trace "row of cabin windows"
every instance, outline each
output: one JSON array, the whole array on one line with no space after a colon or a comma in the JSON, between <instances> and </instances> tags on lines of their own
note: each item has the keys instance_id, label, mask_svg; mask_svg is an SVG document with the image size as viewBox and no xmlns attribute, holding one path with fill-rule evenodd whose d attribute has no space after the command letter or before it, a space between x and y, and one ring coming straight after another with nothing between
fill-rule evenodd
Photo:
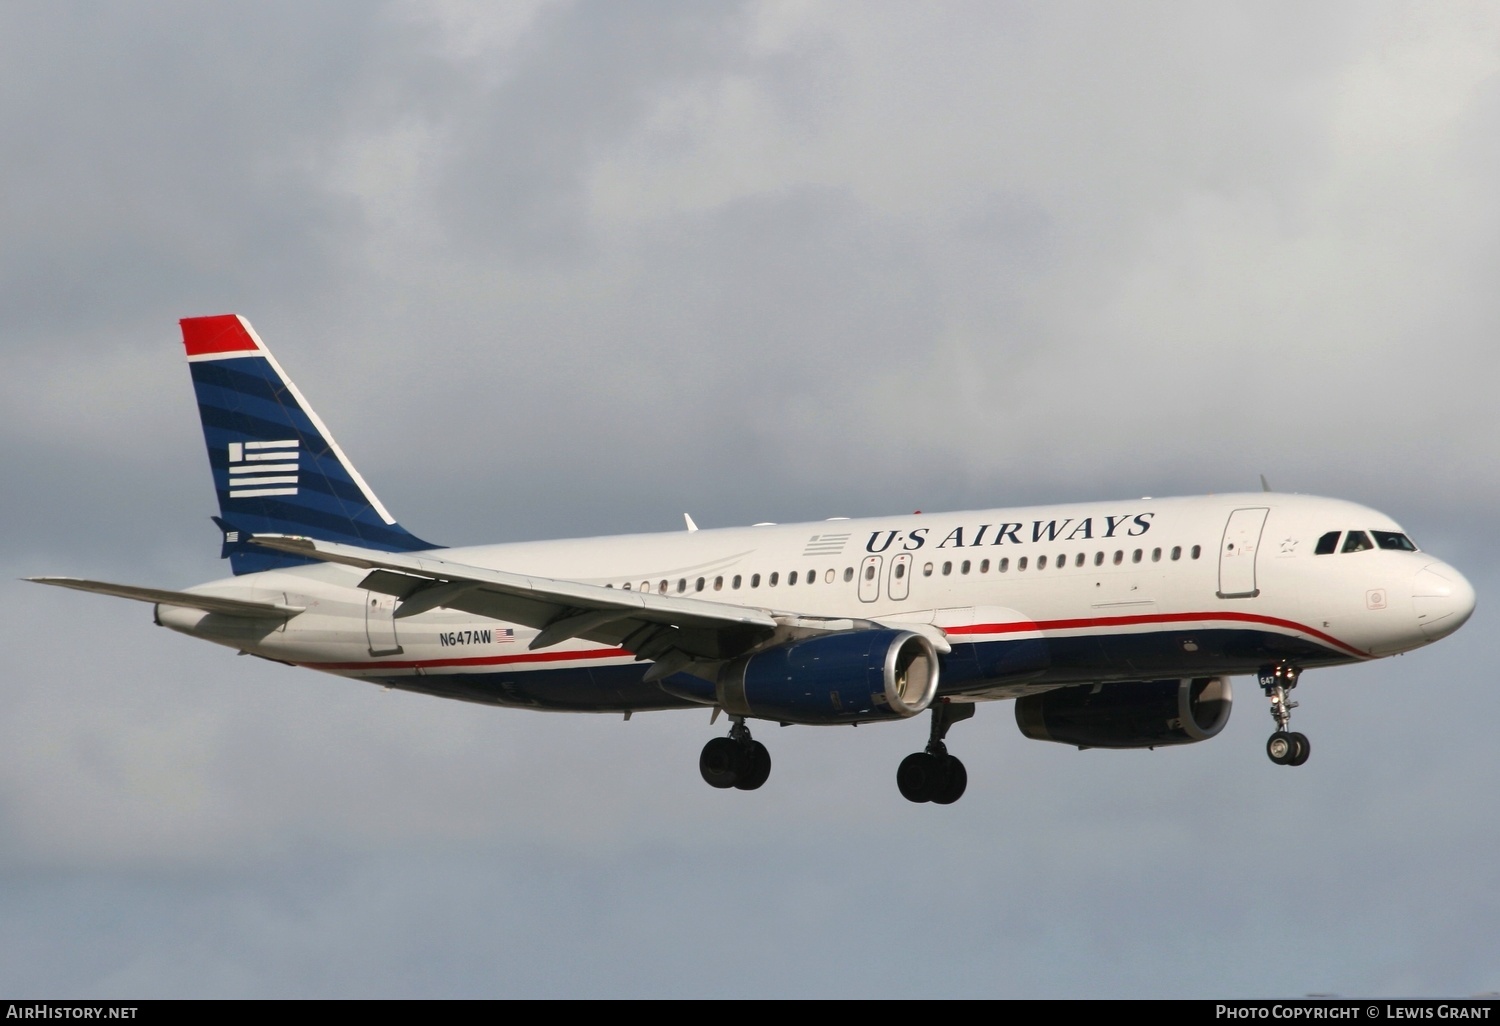
<instances>
[{"instance_id":1,"label":"row of cabin windows","mask_svg":"<svg viewBox=\"0 0 1500 1026\"><path fill-rule=\"evenodd\" d=\"M1089 561L1086 553L1079 552L1072 557L1072 566L1082 568ZM1065 569L1069 564L1069 554L1058 555L1052 565L1057 569ZM996 572L1005 573L1010 570L1010 558L1000 558L995 565ZM1135 549L1130 556L1131 563L1142 563L1146 557L1145 549ZM1104 566L1107 553L1097 550L1092 559L1093 566ZM1185 552L1181 546L1173 546L1170 551L1169 560L1179 561ZM1125 559L1125 550L1116 550L1111 559L1112 565L1122 565ZM1159 547L1150 551L1150 562L1161 562L1165 550ZM1029 558L1023 556L1016 560L1015 569L1019 572L1028 570ZM1037 557L1034 565L1037 570L1046 569L1050 563L1047 555ZM959 574L970 574L972 567L971 561L965 560L957 564ZM941 566L941 575L948 576L954 572L955 564L946 560ZM1194 560L1201 558L1201 546L1193 545L1187 554ZM923 565L923 576L933 576L935 565L930 562ZM981 560L978 565L978 573L989 572L990 560ZM904 568L898 565L896 571L898 578Z\"/></svg>"},{"instance_id":2,"label":"row of cabin windows","mask_svg":"<svg viewBox=\"0 0 1500 1026\"><path fill-rule=\"evenodd\" d=\"M715 576L710 583L707 577L699 577L691 582L693 592L702 592L707 589L722 591L726 584L725 576ZM956 564L952 560L941 563L942 576L953 575L956 565L960 575L969 575L976 567L974 561L964 560ZM808 570L803 578L796 570L786 574L785 585L796 586L801 578L808 585L818 582L817 570ZM994 570L999 573L1007 573L1011 568L1011 559L1004 557L994 562ZM744 584L744 576L736 574L727 579L730 590L740 590ZM781 582L780 572L772 572L764 578L767 587L777 587ZM898 561L892 571L897 581L905 577L908 565ZM682 594L689 590L689 578L679 578L675 583L675 593ZM664 579L657 583L655 590L664 595L672 591L672 582ZM1135 549L1130 556L1131 563L1139 564L1146 559L1145 549ZM1182 545L1170 548L1169 560L1178 561L1185 555ZM1073 556L1073 566L1082 568L1088 563L1087 554L1080 552ZM830 567L821 575L825 583L833 584L838 576L837 571ZM984 559L977 562L977 572L982 574L990 572L992 560ZM864 579L873 581L878 570L872 562L864 568ZM1059 570L1069 566L1069 555L1058 556L1052 565ZM1150 562L1161 562L1165 550L1159 547L1150 551ZM1111 560L1114 565L1122 565L1125 559L1125 550L1115 550ZM1106 553L1098 550L1091 559L1094 566L1104 566ZM760 588L763 575L756 573L749 576L749 588ZM1028 556L1016 559L1015 568L1019 573L1028 569ZM1189 558L1196 560L1201 557L1202 547L1194 544L1188 551ZM935 563L929 562L923 565L922 576L929 577L935 573ZM854 580L854 568L846 567L841 574L844 583ZM1040 571L1049 565L1047 555L1036 558L1035 568ZM648 593L653 590L651 581L641 581L638 589ZM621 585L623 590L634 590L632 581Z\"/></svg>"},{"instance_id":3,"label":"row of cabin windows","mask_svg":"<svg viewBox=\"0 0 1500 1026\"><path fill-rule=\"evenodd\" d=\"M1315 548L1315 554L1322 555L1339 551L1346 553L1371 550L1375 548L1417 552L1417 548L1408 537L1401 533L1384 531L1373 531L1368 532L1357 530L1347 532L1342 549L1339 549L1339 538L1344 532L1335 530L1326 533L1320 537Z\"/></svg>"},{"instance_id":4,"label":"row of cabin windows","mask_svg":"<svg viewBox=\"0 0 1500 1026\"><path fill-rule=\"evenodd\" d=\"M722 591L726 584L725 576L715 576L711 582L705 577L699 577L690 582L688 578L680 578L675 583L675 592L679 594L686 593L691 585L693 591L700 592L710 588L714 591ZM798 571L791 571L786 576L785 582L787 586L797 585L800 578L807 584L816 583L818 578L817 570L808 570L803 578ZM736 574L726 580L732 591L740 589L745 585L745 576ZM663 596L673 590L672 581L660 580L655 588ZM775 587L781 583L780 572L772 572L765 579L766 586ZM749 588L759 588L762 583L762 574L756 573L749 576ZM830 568L823 573L823 580L829 584L835 583L837 572ZM843 571L843 580L848 583L854 579L854 569L850 566ZM639 585L639 590L648 592L652 590L652 582L643 580ZM626 582L620 586L625 590L633 590L633 582ZM614 587L611 583L605 587Z\"/></svg>"}]
</instances>

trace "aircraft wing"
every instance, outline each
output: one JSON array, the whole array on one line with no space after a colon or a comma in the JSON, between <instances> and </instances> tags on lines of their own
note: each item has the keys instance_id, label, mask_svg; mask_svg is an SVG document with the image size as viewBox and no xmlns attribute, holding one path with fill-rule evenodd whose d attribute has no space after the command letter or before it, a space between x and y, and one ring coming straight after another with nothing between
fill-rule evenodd
<instances>
[{"instance_id":1,"label":"aircraft wing","mask_svg":"<svg viewBox=\"0 0 1500 1026\"><path fill-rule=\"evenodd\" d=\"M226 615L264 617L271 616L290 617L303 611L303 607L290 606L285 604L237 599L189 592L150 588L66 577L26 577L29 581L147 602L193 608Z\"/></svg>"},{"instance_id":2,"label":"aircraft wing","mask_svg":"<svg viewBox=\"0 0 1500 1026\"><path fill-rule=\"evenodd\" d=\"M254 535L251 540L258 545L292 554L370 570L361 587L400 598L394 616L402 619L440 606L535 628L540 632L529 646L536 650L576 637L624 648L642 659L655 659L663 670L695 660L731 659L775 634L787 621L768 610L682 597L672 597L512 573L448 561L429 554L395 553L289 535Z\"/></svg>"}]
</instances>

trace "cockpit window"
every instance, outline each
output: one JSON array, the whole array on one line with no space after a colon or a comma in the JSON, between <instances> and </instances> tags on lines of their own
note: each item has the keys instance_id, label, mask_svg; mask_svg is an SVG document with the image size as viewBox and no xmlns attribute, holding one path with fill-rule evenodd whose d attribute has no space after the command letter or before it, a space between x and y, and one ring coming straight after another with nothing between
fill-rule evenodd
<instances>
[{"instance_id":1,"label":"cockpit window","mask_svg":"<svg viewBox=\"0 0 1500 1026\"><path fill-rule=\"evenodd\" d=\"M1347 536L1341 551L1347 553L1369 550L1375 548L1367 534L1362 531L1350 531Z\"/></svg>"},{"instance_id":2,"label":"cockpit window","mask_svg":"<svg viewBox=\"0 0 1500 1026\"><path fill-rule=\"evenodd\" d=\"M1337 552L1337 543L1342 532L1338 531L1330 531L1321 536L1318 541L1315 550L1315 554L1321 555L1326 554L1331 554Z\"/></svg>"},{"instance_id":3,"label":"cockpit window","mask_svg":"<svg viewBox=\"0 0 1500 1026\"><path fill-rule=\"evenodd\" d=\"M1389 549L1405 551L1417 551L1417 548L1408 537L1401 533L1381 531L1371 531L1378 546L1382 549Z\"/></svg>"}]
</instances>

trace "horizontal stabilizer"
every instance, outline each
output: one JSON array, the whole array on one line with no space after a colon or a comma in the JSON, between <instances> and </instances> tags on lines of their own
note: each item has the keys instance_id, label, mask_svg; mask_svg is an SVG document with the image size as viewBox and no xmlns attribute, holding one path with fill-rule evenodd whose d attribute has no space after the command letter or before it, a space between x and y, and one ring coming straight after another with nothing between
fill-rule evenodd
<instances>
[{"instance_id":1,"label":"horizontal stabilizer","mask_svg":"<svg viewBox=\"0 0 1500 1026\"><path fill-rule=\"evenodd\" d=\"M257 617L290 617L302 612L304 608L277 603L245 600L189 592L150 588L65 577L30 577L29 581L146 602L200 609L208 612L234 616Z\"/></svg>"}]
</instances>

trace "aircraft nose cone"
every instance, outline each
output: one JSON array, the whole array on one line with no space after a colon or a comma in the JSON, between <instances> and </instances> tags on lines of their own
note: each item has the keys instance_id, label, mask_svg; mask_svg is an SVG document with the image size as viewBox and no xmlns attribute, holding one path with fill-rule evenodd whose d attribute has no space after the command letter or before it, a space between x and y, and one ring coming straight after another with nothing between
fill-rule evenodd
<instances>
[{"instance_id":1,"label":"aircraft nose cone","mask_svg":"<svg viewBox=\"0 0 1500 1026\"><path fill-rule=\"evenodd\" d=\"M1476 595L1472 585L1457 571L1444 563L1439 562L1428 565L1414 576L1412 594L1418 624L1423 634L1430 640L1436 640L1454 632L1467 621L1475 608Z\"/></svg>"}]
</instances>

